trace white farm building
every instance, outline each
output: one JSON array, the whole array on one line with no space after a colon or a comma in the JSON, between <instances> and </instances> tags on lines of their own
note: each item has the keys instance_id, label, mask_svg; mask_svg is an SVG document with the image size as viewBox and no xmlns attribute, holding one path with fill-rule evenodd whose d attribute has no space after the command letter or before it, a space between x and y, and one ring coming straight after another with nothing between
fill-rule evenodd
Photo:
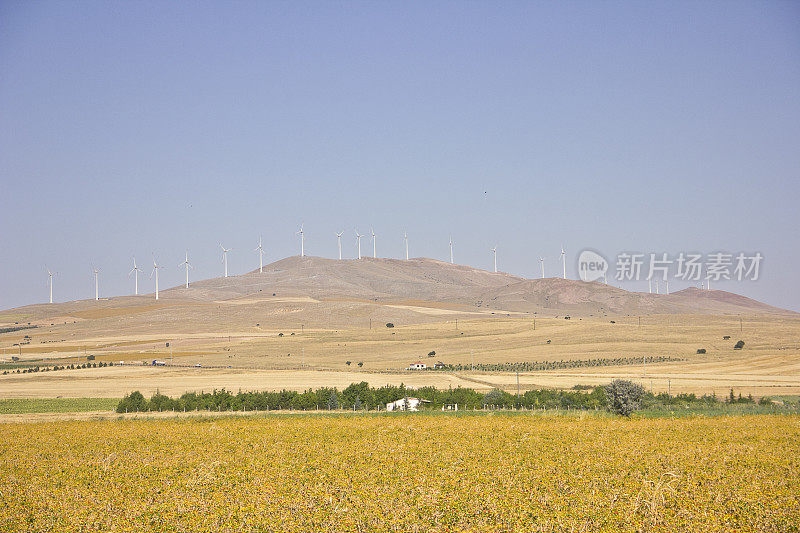
<instances>
[{"instance_id":1,"label":"white farm building","mask_svg":"<svg viewBox=\"0 0 800 533\"><path fill-rule=\"evenodd\" d=\"M386 411L418 411L423 403L430 403L429 401L413 397L405 397L394 402L386 403Z\"/></svg>"}]
</instances>

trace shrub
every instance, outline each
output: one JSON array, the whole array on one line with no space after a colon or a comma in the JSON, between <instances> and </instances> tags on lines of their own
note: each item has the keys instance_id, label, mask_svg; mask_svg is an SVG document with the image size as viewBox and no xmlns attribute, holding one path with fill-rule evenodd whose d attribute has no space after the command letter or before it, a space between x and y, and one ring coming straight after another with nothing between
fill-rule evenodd
<instances>
[{"instance_id":1,"label":"shrub","mask_svg":"<svg viewBox=\"0 0 800 533\"><path fill-rule=\"evenodd\" d=\"M394 328L394 324L390 322L388 323L386 323L386 327L389 328Z\"/></svg>"},{"instance_id":2,"label":"shrub","mask_svg":"<svg viewBox=\"0 0 800 533\"><path fill-rule=\"evenodd\" d=\"M346 361L345 365L346 364L348 366L352 365L351 364L351 361Z\"/></svg>"},{"instance_id":3,"label":"shrub","mask_svg":"<svg viewBox=\"0 0 800 533\"><path fill-rule=\"evenodd\" d=\"M436 352L433 350L428 353L429 358L430 357L432 357L436 355Z\"/></svg>"},{"instance_id":4,"label":"shrub","mask_svg":"<svg viewBox=\"0 0 800 533\"><path fill-rule=\"evenodd\" d=\"M645 394L645 390L642 386L628 380L623 380L619 379L613 381L605 387L605 392L609 410L622 416L628 417L634 412L639 409L641 401Z\"/></svg>"},{"instance_id":5,"label":"shrub","mask_svg":"<svg viewBox=\"0 0 800 533\"><path fill-rule=\"evenodd\" d=\"M697 354L704 354L706 353L706 349L702 348L697 350Z\"/></svg>"},{"instance_id":6,"label":"shrub","mask_svg":"<svg viewBox=\"0 0 800 533\"><path fill-rule=\"evenodd\" d=\"M734 349L742 349L745 343L741 340L740 340L735 344Z\"/></svg>"},{"instance_id":7,"label":"shrub","mask_svg":"<svg viewBox=\"0 0 800 533\"><path fill-rule=\"evenodd\" d=\"M359 362L358 365L359 367L363 367L364 363L363 362Z\"/></svg>"}]
</instances>

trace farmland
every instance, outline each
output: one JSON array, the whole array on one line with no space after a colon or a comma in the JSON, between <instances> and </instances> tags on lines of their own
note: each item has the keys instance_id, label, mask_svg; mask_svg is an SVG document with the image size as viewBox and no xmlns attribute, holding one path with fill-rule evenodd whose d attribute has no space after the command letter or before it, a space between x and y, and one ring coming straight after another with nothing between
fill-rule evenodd
<instances>
[{"instance_id":1,"label":"farmland","mask_svg":"<svg viewBox=\"0 0 800 533\"><path fill-rule=\"evenodd\" d=\"M84 421L0 425L0 520L9 531L133 530L218 531L393 531L561 531L602 530L791 531L800 520L800 422L797 416L760 416L672 419L618 419L601 416L547 416L528 414L456 415L437 414L298 416L275 415L240 418Z\"/></svg>"}]
</instances>

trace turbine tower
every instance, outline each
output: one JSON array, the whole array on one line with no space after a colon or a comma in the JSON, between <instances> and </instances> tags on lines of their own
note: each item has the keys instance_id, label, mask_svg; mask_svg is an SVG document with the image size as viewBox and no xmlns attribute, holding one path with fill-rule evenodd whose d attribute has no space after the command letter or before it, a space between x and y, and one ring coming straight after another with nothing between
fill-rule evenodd
<instances>
[{"instance_id":1,"label":"turbine tower","mask_svg":"<svg viewBox=\"0 0 800 533\"><path fill-rule=\"evenodd\" d=\"M373 228L371 228L371 232L373 248L373 258L376 258L376 235Z\"/></svg>"},{"instance_id":2,"label":"turbine tower","mask_svg":"<svg viewBox=\"0 0 800 533\"><path fill-rule=\"evenodd\" d=\"M453 248L453 243L452 238L451 236L449 241L450 251L450 263L452 264L454 263Z\"/></svg>"},{"instance_id":3,"label":"turbine tower","mask_svg":"<svg viewBox=\"0 0 800 533\"><path fill-rule=\"evenodd\" d=\"M561 247L561 255L563 270L563 279L566 279L566 266L565 251L563 245Z\"/></svg>"},{"instance_id":4,"label":"turbine tower","mask_svg":"<svg viewBox=\"0 0 800 533\"><path fill-rule=\"evenodd\" d=\"M652 294L652 281L648 276L648 285L649 293Z\"/></svg>"},{"instance_id":5,"label":"turbine tower","mask_svg":"<svg viewBox=\"0 0 800 533\"><path fill-rule=\"evenodd\" d=\"M155 275L155 299L158 300L159 298L159 285L158 270L165 267L158 266L155 257L153 254L153 270L150 277L153 278Z\"/></svg>"},{"instance_id":6,"label":"turbine tower","mask_svg":"<svg viewBox=\"0 0 800 533\"><path fill-rule=\"evenodd\" d=\"M668 280L665 280L665 295L669 295L669 284Z\"/></svg>"},{"instance_id":7,"label":"turbine tower","mask_svg":"<svg viewBox=\"0 0 800 533\"><path fill-rule=\"evenodd\" d=\"M99 299L99 284L98 279L99 273L99 269L92 267L92 271L94 275L95 283L95 300L98 301Z\"/></svg>"},{"instance_id":8,"label":"turbine tower","mask_svg":"<svg viewBox=\"0 0 800 533\"><path fill-rule=\"evenodd\" d=\"M52 304L53 302L53 278L55 274L48 269L46 268L47 271L49 276L49 303Z\"/></svg>"},{"instance_id":9,"label":"turbine tower","mask_svg":"<svg viewBox=\"0 0 800 533\"><path fill-rule=\"evenodd\" d=\"M356 236L358 252L358 259L361 259L361 239L363 236L356 229Z\"/></svg>"},{"instance_id":10,"label":"turbine tower","mask_svg":"<svg viewBox=\"0 0 800 533\"><path fill-rule=\"evenodd\" d=\"M138 274L142 270L138 268L136 263L135 256L133 259L133 267L129 273L129 278L131 274L135 274L135 295L138 295Z\"/></svg>"},{"instance_id":11,"label":"turbine tower","mask_svg":"<svg viewBox=\"0 0 800 533\"><path fill-rule=\"evenodd\" d=\"M539 261L540 261L542 274L542 278L543 280L545 276L544 263L545 258L540 256Z\"/></svg>"},{"instance_id":12,"label":"turbine tower","mask_svg":"<svg viewBox=\"0 0 800 533\"><path fill-rule=\"evenodd\" d=\"M338 259L341 260L342 258L342 253L341 238L344 232L336 232L338 247Z\"/></svg>"},{"instance_id":13,"label":"turbine tower","mask_svg":"<svg viewBox=\"0 0 800 533\"><path fill-rule=\"evenodd\" d=\"M406 260L409 260L409 254L408 239L407 232L404 232L405 249L406 253Z\"/></svg>"},{"instance_id":14,"label":"turbine tower","mask_svg":"<svg viewBox=\"0 0 800 533\"><path fill-rule=\"evenodd\" d=\"M493 252L494 258L494 272L497 273L497 257L496 253L497 249L496 246L489 250Z\"/></svg>"},{"instance_id":15,"label":"turbine tower","mask_svg":"<svg viewBox=\"0 0 800 533\"><path fill-rule=\"evenodd\" d=\"M189 269L192 268L193 270L193 266L189 263L188 258L188 250L186 250L185 258L184 262L178 265L178 268L183 267L181 266L185 267L185 288L189 289Z\"/></svg>"},{"instance_id":16,"label":"turbine tower","mask_svg":"<svg viewBox=\"0 0 800 533\"><path fill-rule=\"evenodd\" d=\"M226 249L221 243L219 244L222 250L223 255L224 271L224 277L227 278L228 276L228 270L227 253L233 249Z\"/></svg>"},{"instance_id":17,"label":"turbine tower","mask_svg":"<svg viewBox=\"0 0 800 533\"><path fill-rule=\"evenodd\" d=\"M301 227L299 231L295 234L300 236L301 244L301 257L305 256L304 255L304 234L303 227L304 227L303 223L301 223Z\"/></svg>"},{"instance_id":18,"label":"turbine tower","mask_svg":"<svg viewBox=\"0 0 800 533\"><path fill-rule=\"evenodd\" d=\"M659 282L657 278L655 281L656 291L657 296L659 293L660 295L659 290Z\"/></svg>"},{"instance_id":19,"label":"turbine tower","mask_svg":"<svg viewBox=\"0 0 800 533\"><path fill-rule=\"evenodd\" d=\"M254 250L259 252L259 273L263 273L263 255L262 236L259 237L258 247Z\"/></svg>"}]
</instances>

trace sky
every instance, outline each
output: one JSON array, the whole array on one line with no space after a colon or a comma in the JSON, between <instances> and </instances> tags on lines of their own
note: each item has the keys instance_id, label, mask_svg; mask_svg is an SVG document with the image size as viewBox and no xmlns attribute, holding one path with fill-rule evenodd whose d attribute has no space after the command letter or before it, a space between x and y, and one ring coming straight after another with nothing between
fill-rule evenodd
<instances>
[{"instance_id":1,"label":"sky","mask_svg":"<svg viewBox=\"0 0 800 533\"><path fill-rule=\"evenodd\" d=\"M355 231L377 233L377 256L404 258L403 232L408 232L411 255L448 260L451 235L456 263L490 269L495 245L499 270L539 278L542 256L547 277L560 273L560 247L566 247L568 277L577 278L577 253L586 248L597 250L613 263L618 253L762 253L759 280L713 281L712 288L732 291L782 307L800 311L800 245L800 2L596 2L590 1L276 2L35 2L4 0L0 8L0 309L48 301L48 268L54 272L55 301L94 298L93 266L100 269L100 296L131 294L133 256L145 272L139 287L152 293L152 257L165 267L160 273L161 288L181 284L184 275L178 266L188 248L193 280L222 275L221 243L228 248L230 273L240 274L258 267L257 241L263 235L266 263L299 253L298 227L304 223L306 254L334 258L337 252L336 232L343 231L343 256L355 256ZM647 280L616 282L610 272L608 281L629 290L647 291ZM672 279L671 291L700 283Z\"/></svg>"}]
</instances>

